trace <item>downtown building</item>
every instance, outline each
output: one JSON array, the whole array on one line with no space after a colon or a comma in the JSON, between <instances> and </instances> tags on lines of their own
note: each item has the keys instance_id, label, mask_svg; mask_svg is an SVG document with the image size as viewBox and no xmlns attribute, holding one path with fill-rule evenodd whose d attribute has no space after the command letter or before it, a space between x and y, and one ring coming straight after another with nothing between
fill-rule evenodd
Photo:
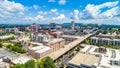
<instances>
[{"instance_id":1,"label":"downtown building","mask_svg":"<svg viewBox=\"0 0 120 68\"><path fill-rule=\"evenodd\" d=\"M43 43L44 46L47 46L51 48L52 50L53 51L54 51L60 48L61 46L62 48L65 44L65 40L63 38L62 40L61 34L57 33L59 34L54 33L56 34L48 35L44 35L38 34L37 39L37 40L39 43Z\"/></svg>"},{"instance_id":2,"label":"downtown building","mask_svg":"<svg viewBox=\"0 0 120 68\"><path fill-rule=\"evenodd\" d=\"M113 45L120 46L120 39L113 39L112 42Z\"/></svg>"},{"instance_id":3,"label":"downtown building","mask_svg":"<svg viewBox=\"0 0 120 68\"><path fill-rule=\"evenodd\" d=\"M28 49L28 55L33 57L34 58L41 58L51 53L52 52L50 47L41 45L41 46L32 47Z\"/></svg>"},{"instance_id":4,"label":"downtown building","mask_svg":"<svg viewBox=\"0 0 120 68\"><path fill-rule=\"evenodd\" d=\"M18 30L18 28L5 28L5 32L10 32L14 33L15 31L15 34Z\"/></svg>"},{"instance_id":5,"label":"downtown building","mask_svg":"<svg viewBox=\"0 0 120 68\"><path fill-rule=\"evenodd\" d=\"M52 52L57 50L65 45L65 40L61 38L53 38L49 41L47 40L43 42L43 45L49 46L52 50Z\"/></svg>"},{"instance_id":6,"label":"downtown building","mask_svg":"<svg viewBox=\"0 0 120 68\"><path fill-rule=\"evenodd\" d=\"M38 25L37 27L36 23L33 23L32 25L27 28L30 33L32 34L33 38L32 40L35 41L37 41L38 29Z\"/></svg>"},{"instance_id":7,"label":"downtown building","mask_svg":"<svg viewBox=\"0 0 120 68\"><path fill-rule=\"evenodd\" d=\"M115 39L105 38L95 37L91 37L90 40L91 43L96 44L111 45L118 46L120 45L120 39Z\"/></svg>"},{"instance_id":8,"label":"downtown building","mask_svg":"<svg viewBox=\"0 0 120 68\"><path fill-rule=\"evenodd\" d=\"M94 44L95 43L96 44L100 44L109 45L111 41L111 39L107 38L101 38L95 37L91 37L90 40L90 42Z\"/></svg>"}]
</instances>

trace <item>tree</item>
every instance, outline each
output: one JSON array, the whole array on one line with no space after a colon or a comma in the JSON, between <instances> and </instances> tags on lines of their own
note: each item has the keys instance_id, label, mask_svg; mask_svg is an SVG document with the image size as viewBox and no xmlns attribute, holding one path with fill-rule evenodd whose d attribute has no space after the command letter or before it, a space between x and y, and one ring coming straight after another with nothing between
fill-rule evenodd
<instances>
[{"instance_id":1,"label":"tree","mask_svg":"<svg viewBox=\"0 0 120 68\"><path fill-rule=\"evenodd\" d=\"M15 43L14 46L22 47L21 43Z\"/></svg>"},{"instance_id":2,"label":"tree","mask_svg":"<svg viewBox=\"0 0 120 68\"><path fill-rule=\"evenodd\" d=\"M38 46L37 44L33 44L33 47Z\"/></svg>"},{"instance_id":3,"label":"tree","mask_svg":"<svg viewBox=\"0 0 120 68\"><path fill-rule=\"evenodd\" d=\"M88 39L87 40L86 38L85 43L89 45L90 43Z\"/></svg>"},{"instance_id":4,"label":"tree","mask_svg":"<svg viewBox=\"0 0 120 68\"><path fill-rule=\"evenodd\" d=\"M0 43L0 47L1 49L3 45L1 44L3 43Z\"/></svg>"},{"instance_id":5,"label":"tree","mask_svg":"<svg viewBox=\"0 0 120 68\"><path fill-rule=\"evenodd\" d=\"M42 59L43 64L43 68L57 68L52 58L48 56Z\"/></svg>"},{"instance_id":6,"label":"tree","mask_svg":"<svg viewBox=\"0 0 120 68\"><path fill-rule=\"evenodd\" d=\"M24 68L24 65L20 64L16 64L15 66L10 66L10 68Z\"/></svg>"},{"instance_id":7,"label":"tree","mask_svg":"<svg viewBox=\"0 0 120 68\"><path fill-rule=\"evenodd\" d=\"M29 35L27 31L24 32L25 36L28 36Z\"/></svg>"},{"instance_id":8,"label":"tree","mask_svg":"<svg viewBox=\"0 0 120 68\"><path fill-rule=\"evenodd\" d=\"M45 68L43 66L43 62L41 60L40 62L38 58L37 61L36 65L37 63L37 68Z\"/></svg>"},{"instance_id":9,"label":"tree","mask_svg":"<svg viewBox=\"0 0 120 68\"><path fill-rule=\"evenodd\" d=\"M35 61L33 60L28 60L30 61L26 62L24 66L26 67L24 68L36 68Z\"/></svg>"},{"instance_id":10,"label":"tree","mask_svg":"<svg viewBox=\"0 0 120 68\"><path fill-rule=\"evenodd\" d=\"M27 51L23 48L19 48L19 51L17 52L22 53L26 53Z\"/></svg>"},{"instance_id":11,"label":"tree","mask_svg":"<svg viewBox=\"0 0 120 68\"><path fill-rule=\"evenodd\" d=\"M7 48L9 48L13 45L9 44L8 43Z\"/></svg>"},{"instance_id":12,"label":"tree","mask_svg":"<svg viewBox=\"0 0 120 68\"><path fill-rule=\"evenodd\" d=\"M30 36L30 40L33 40L33 37L30 33L29 38Z\"/></svg>"},{"instance_id":13,"label":"tree","mask_svg":"<svg viewBox=\"0 0 120 68\"><path fill-rule=\"evenodd\" d=\"M77 46L77 51L80 51L80 46Z\"/></svg>"},{"instance_id":14,"label":"tree","mask_svg":"<svg viewBox=\"0 0 120 68\"><path fill-rule=\"evenodd\" d=\"M0 39L0 43L4 40Z\"/></svg>"},{"instance_id":15,"label":"tree","mask_svg":"<svg viewBox=\"0 0 120 68\"><path fill-rule=\"evenodd\" d=\"M65 68L66 65L64 61L62 61L61 64L61 68Z\"/></svg>"},{"instance_id":16,"label":"tree","mask_svg":"<svg viewBox=\"0 0 120 68\"><path fill-rule=\"evenodd\" d=\"M71 55L73 57L75 54L73 51Z\"/></svg>"}]
</instances>

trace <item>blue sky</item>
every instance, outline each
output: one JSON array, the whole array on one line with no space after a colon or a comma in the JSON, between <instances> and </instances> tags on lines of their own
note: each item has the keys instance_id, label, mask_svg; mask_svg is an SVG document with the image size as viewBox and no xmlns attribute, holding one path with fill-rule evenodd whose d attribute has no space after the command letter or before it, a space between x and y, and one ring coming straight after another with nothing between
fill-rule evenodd
<instances>
[{"instance_id":1,"label":"blue sky","mask_svg":"<svg viewBox=\"0 0 120 68\"><path fill-rule=\"evenodd\" d=\"M120 24L120 8L120 4L119 0L0 0L0 23L11 23L15 24L17 23L21 24L28 23L30 24L34 22L37 23L41 24L53 22L59 23L70 22L71 20L75 20L76 22L85 23L85 24L88 23L105 24ZM70 19L71 18L73 19Z\"/></svg>"}]
</instances>

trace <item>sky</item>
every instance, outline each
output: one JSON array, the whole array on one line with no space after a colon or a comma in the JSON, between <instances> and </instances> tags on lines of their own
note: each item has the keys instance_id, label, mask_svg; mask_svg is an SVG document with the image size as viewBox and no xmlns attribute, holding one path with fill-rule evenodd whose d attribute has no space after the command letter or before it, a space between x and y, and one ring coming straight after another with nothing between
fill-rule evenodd
<instances>
[{"instance_id":1,"label":"sky","mask_svg":"<svg viewBox=\"0 0 120 68\"><path fill-rule=\"evenodd\" d=\"M120 25L120 0L0 0L0 23L5 24L29 24L33 23L44 24L48 24L52 22L58 23L71 22L69 21L73 20L78 23L81 23L85 24L89 23L98 24L111 24Z\"/></svg>"}]
</instances>

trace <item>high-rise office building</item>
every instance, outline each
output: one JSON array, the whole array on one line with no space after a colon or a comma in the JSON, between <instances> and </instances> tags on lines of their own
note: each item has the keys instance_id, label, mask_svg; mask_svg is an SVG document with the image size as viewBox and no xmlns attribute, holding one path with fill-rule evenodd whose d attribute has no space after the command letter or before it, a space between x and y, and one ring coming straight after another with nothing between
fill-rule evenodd
<instances>
[{"instance_id":1,"label":"high-rise office building","mask_svg":"<svg viewBox=\"0 0 120 68\"><path fill-rule=\"evenodd\" d=\"M71 27L73 31L75 29L75 25L74 21L71 21Z\"/></svg>"},{"instance_id":2,"label":"high-rise office building","mask_svg":"<svg viewBox=\"0 0 120 68\"><path fill-rule=\"evenodd\" d=\"M38 31L38 25L37 27L36 23L34 23L30 26L29 27L29 32L33 33L37 33Z\"/></svg>"},{"instance_id":3,"label":"high-rise office building","mask_svg":"<svg viewBox=\"0 0 120 68\"><path fill-rule=\"evenodd\" d=\"M56 23L50 23L50 29L55 29L57 25Z\"/></svg>"}]
</instances>

